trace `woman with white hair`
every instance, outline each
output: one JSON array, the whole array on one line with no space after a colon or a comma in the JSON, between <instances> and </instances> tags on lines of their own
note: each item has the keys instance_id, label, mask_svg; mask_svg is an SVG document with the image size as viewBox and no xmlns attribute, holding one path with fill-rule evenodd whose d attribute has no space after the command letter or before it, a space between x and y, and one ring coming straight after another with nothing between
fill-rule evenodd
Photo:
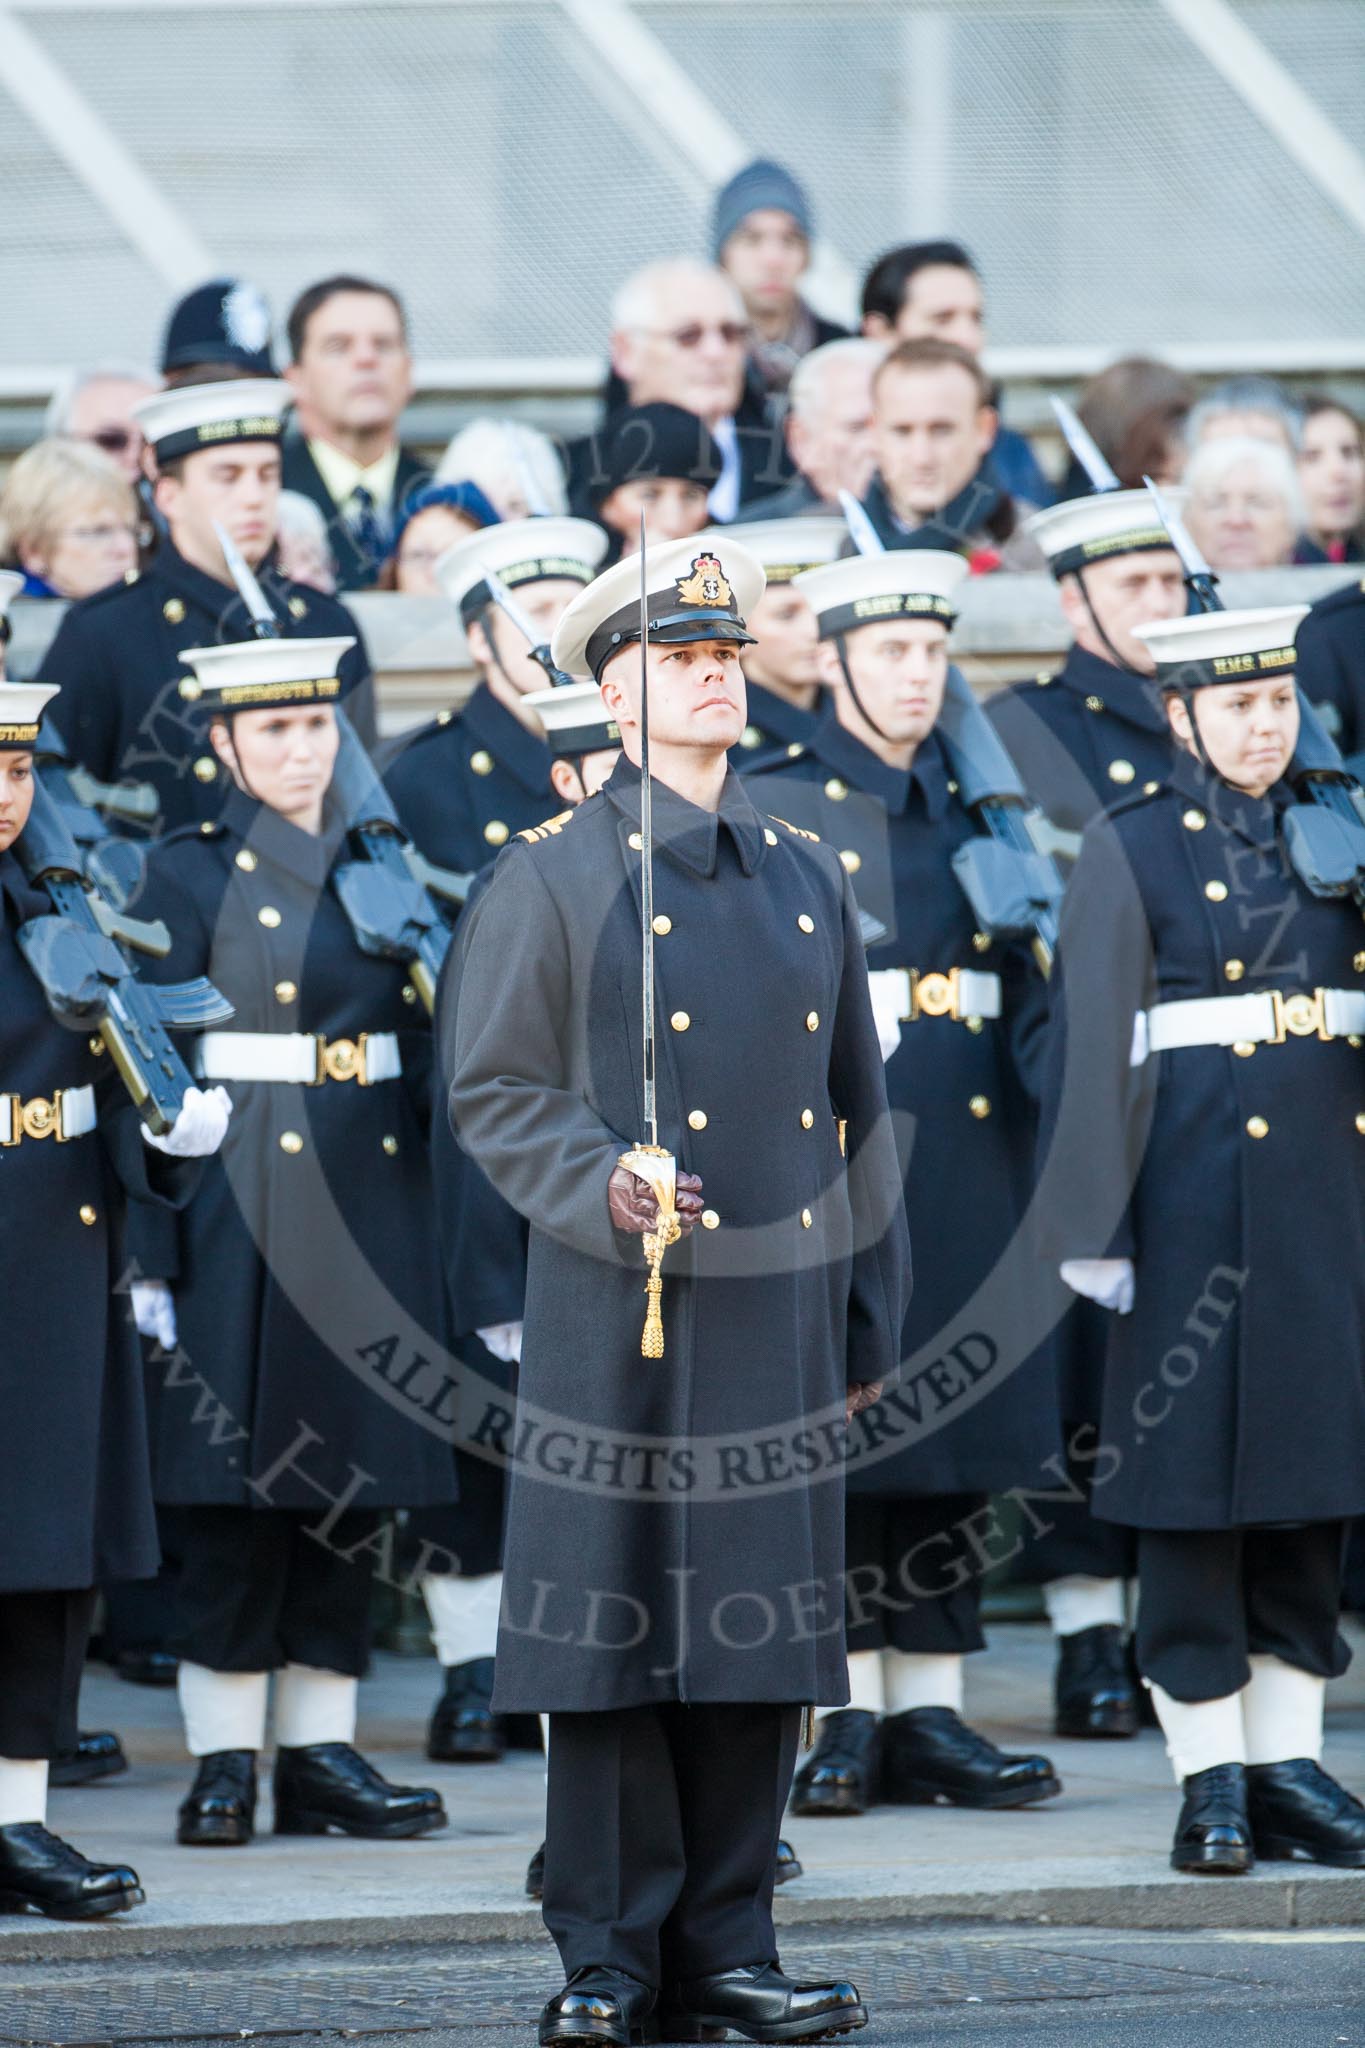
<instances>
[{"instance_id":1,"label":"woman with white hair","mask_svg":"<svg viewBox=\"0 0 1365 2048\"><path fill-rule=\"evenodd\" d=\"M1211 566L1219 570L1258 570L1288 564L1305 517L1301 490L1290 454L1277 443L1245 436L1226 436L1199 443L1186 472L1185 483L1190 493L1186 515L1189 530Z\"/></svg>"},{"instance_id":2,"label":"woman with white hair","mask_svg":"<svg viewBox=\"0 0 1365 2048\"><path fill-rule=\"evenodd\" d=\"M25 596L81 599L121 579L136 566L139 518L135 491L112 459L95 447L74 439L52 438L34 444L17 459L0 494L0 561L23 571Z\"/></svg>"},{"instance_id":3,"label":"woman with white hair","mask_svg":"<svg viewBox=\"0 0 1365 2048\"><path fill-rule=\"evenodd\" d=\"M516 420L482 417L471 422L452 438L434 473L436 483L472 482L480 489L503 521L545 514L564 515L568 508L564 469L552 439L541 431Z\"/></svg>"}]
</instances>

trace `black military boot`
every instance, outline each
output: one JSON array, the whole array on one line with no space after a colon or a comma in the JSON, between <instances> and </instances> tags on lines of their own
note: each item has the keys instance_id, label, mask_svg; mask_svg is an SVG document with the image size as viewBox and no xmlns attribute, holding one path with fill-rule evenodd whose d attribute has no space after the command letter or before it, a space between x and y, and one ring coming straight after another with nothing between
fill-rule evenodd
<instances>
[{"instance_id":1,"label":"black military boot","mask_svg":"<svg viewBox=\"0 0 1365 2048\"><path fill-rule=\"evenodd\" d=\"M279 1748L274 1769L274 1825L276 1834L326 1834L330 1829L367 1838L409 1838L440 1830L448 1821L441 1797L433 1788L392 1785L351 1744L331 1743Z\"/></svg>"},{"instance_id":2,"label":"black military boot","mask_svg":"<svg viewBox=\"0 0 1365 2048\"><path fill-rule=\"evenodd\" d=\"M791 1845L784 1839L779 1839L776 1850L775 1861L774 1882L777 1886L803 1876L803 1867Z\"/></svg>"},{"instance_id":3,"label":"black military boot","mask_svg":"<svg viewBox=\"0 0 1365 2048\"><path fill-rule=\"evenodd\" d=\"M178 1811L177 1842L187 1846L242 1846L253 1838L257 1797L256 1752L249 1750L228 1750L209 1754L201 1758L192 1789Z\"/></svg>"},{"instance_id":4,"label":"black military boot","mask_svg":"<svg viewBox=\"0 0 1365 2048\"><path fill-rule=\"evenodd\" d=\"M1247 1774L1241 1763L1216 1765L1183 1779L1183 1802L1178 1821L1170 1862L1173 1869L1199 1874L1238 1874L1252 1869L1254 1861L1253 1838L1248 1813Z\"/></svg>"},{"instance_id":5,"label":"black military boot","mask_svg":"<svg viewBox=\"0 0 1365 2048\"><path fill-rule=\"evenodd\" d=\"M1006 1753L964 1722L954 1709L926 1706L887 1717L882 1725L883 1799L892 1804L944 1803L987 1809L1013 1808L1057 1797L1063 1787L1046 1755Z\"/></svg>"},{"instance_id":6,"label":"black military boot","mask_svg":"<svg viewBox=\"0 0 1365 2048\"><path fill-rule=\"evenodd\" d=\"M877 1715L869 1710L846 1708L828 1714L820 1720L817 1744L796 1774L790 1803L792 1812L802 1816L859 1815L879 1801L880 1732Z\"/></svg>"},{"instance_id":7,"label":"black military boot","mask_svg":"<svg viewBox=\"0 0 1365 2048\"><path fill-rule=\"evenodd\" d=\"M1247 1806L1256 1857L1271 1860L1303 1860L1341 1867L1365 1867L1365 1806L1310 1758L1246 1767Z\"/></svg>"},{"instance_id":8,"label":"black military boot","mask_svg":"<svg viewBox=\"0 0 1365 2048\"><path fill-rule=\"evenodd\" d=\"M1129 1738L1139 1732L1140 1702L1132 1677L1122 1629L1112 1624L1098 1624L1059 1638L1055 1681L1055 1733L1060 1736L1083 1738Z\"/></svg>"},{"instance_id":9,"label":"black military boot","mask_svg":"<svg viewBox=\"0 0 1365 2048\"><path fill-rule=\"evenodd\" d=\"M8 1913L36 1913L53 1919L86 1920L128 1911L146 1900L136 1872L129 1867L93 1863L38 1822L0 1826L0 1911Z\"/></svg>"},{"instance_id":10,"label":"black military boot","mask_svg":"<svg viewBox=\"0 0 1365 2048\"><path fill-rule=\"evenodd\" d=\"M539 2022L540 2048L552 2048L552 2044L611 2044L611 2048L632 2048L632 2044L655 2042L661 2038L655 2014L657 1995L654 1989L625 1973L604 1967L589 1967L574 1972L563 1989L543 2007Z\"/></svg>"},{"instance_id":11,"label":"black military boot","mask_svg":"<svg viewBox=\"0 0 1365 2048\"><path fill-rule=\"evenodd\" d=\"M491 1700L495 1666L493 1657L472 1660L446 1669L444 1691L432 1715L427 1734L426 1753L431 1760L449 1763L493 1762L501 1760L507 1743L502 1719L491 1711Z\"/></svg>"},{"instance_id":12,"label":"black military boot","mask_svg":"<svg viewBox=\"0 0 1365 2048\"><path fill-rule=\"evenodd\" d=\"M154 1687L170 1687L177 1683L179 1660L165 1651L157 1649L134 1649L119 1652L114 1656L113 1667L117 1675L126 1682Z\"/></svg>"},{"instance_id":13,"label":"black military boot","mask_svg":"<svg viewBox=\"0 0 1365 2048\"><path fill-rule=\"evenodd\" d=\"M758 1964L733 1969L717 1975L685 1981L669 1988L660 2017L661 2037L668 2042L720 2041L730 2029L755 2042L818 2040L864 2027L869 2016L855 1985L842 1981L820 1984L798 1984L787 1978L776 1964Z\"/></svg>"},{"instance_id":14,"label":"black military boot","mask_svg":"<svg viewBox=\"0 0 1365 2048\"><path fill-rule=\"evenodd\" d=\"M48 1783L53 1787L79 1786L125 1772L128 1768L128 1761L117 1734L111 1731L79 1732L75 1748L58 1754L50 1763Z\"/></svg>"}]
</instances>

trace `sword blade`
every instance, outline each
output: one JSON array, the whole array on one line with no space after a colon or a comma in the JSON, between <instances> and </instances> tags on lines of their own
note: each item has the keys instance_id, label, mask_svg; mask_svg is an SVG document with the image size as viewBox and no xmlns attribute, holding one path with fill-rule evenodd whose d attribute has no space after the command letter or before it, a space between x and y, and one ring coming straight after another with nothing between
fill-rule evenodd
<instances>
[{"instance_id":1,"label":"sword blade","mask_svg":"<svg viewBox=\"0 0 1365 2048\"><path fill-rule=\"evenodd\" d=\"M229 575L248 611L259 638L280 638L280 625L256 577L235 543L222 525L214 521L214 531Z\"/></svg>"},{"instance_id":2,"label":"sword blade","mask_svg":"<svg viewBox=\"0 0 1365 2048\"><path fill-rule=\"evenodd\" d=\"M644 1127L648 1144L657 1146L657 1099L655 1065L655 991L654 978L652 789L649 759L648 691L648 582L645 555L646 546L645 519L642 509L639 522L641 690L642 990L642 1055Z\"/></svg>"},{"instance_id":3,"label":"sword blade","mask_svg":"<svg viewBox=\"0 0 1365 2048\"><path fill-rule=\"evenodd\" d=\"M1054 395L1049 400L1069 450L1086 473L1094 491L1102 493L1121 489L1121 481L1070 404Z\"/></svg>"},{"instance_id":4,"label":"sword blade","mask_svg":"<svg viewBox=\"0 0 1365 2048\"><path fill-rule=\"evenodd\" d=\"M856 549L860 555L877 554L885 551L884 545L860 502L848 490L839 490L838 500Z\"/></svg>"}]
</instances>

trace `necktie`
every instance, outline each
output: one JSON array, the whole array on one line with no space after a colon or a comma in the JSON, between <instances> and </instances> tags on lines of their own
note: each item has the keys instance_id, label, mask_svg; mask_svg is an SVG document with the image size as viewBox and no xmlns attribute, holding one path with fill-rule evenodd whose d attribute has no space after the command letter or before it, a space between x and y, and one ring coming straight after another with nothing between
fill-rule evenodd
<instances>
[{"instance_id":1,"label":"necktie","mask_svg":"<svg viewBox=\"0 0 1365 2048\"><path fill-rule=\"evenodd\" d=\"M375 574L388 553L388 538L384 523L379 516L373 495L367 487L359 484L351 494L351 512L348 522L358 550L371 574Z\"/></svg>"}]
</instances>

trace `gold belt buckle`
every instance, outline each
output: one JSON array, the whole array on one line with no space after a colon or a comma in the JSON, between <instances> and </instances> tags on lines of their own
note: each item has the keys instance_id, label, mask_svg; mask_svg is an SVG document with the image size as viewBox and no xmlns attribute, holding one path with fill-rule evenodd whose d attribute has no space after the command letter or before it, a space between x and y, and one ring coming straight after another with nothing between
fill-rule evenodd
<instances>
[{"instance_id":1,"label":"gold belt buckle","mask_svg":"<svg viewBox=\"0 0 1365 2048\"><path fill-rule=\"evenodd\" d=\"M921 974L912 971L911 1019L921 1015L934 1017L947 1016L957 1019L959 1015L959 984L960 970L955 967L946 974L938 971Z\"/></svg>"},{"instance_id":2,"label":"gold belt buckle","mask_svg":"<svg viewBox=\"0 0 1365 2048\"><path fill-rule=\"evenodd\" d=\"M11 1096L11 1133L10 1144L17 1144L21 1135L36 1140L52 1137L59 1143L66 1142L62 1126L62 1103L63 1091L57 1090L51 1098L36 1096L22 1103L17 1096Z\"/></svg>"},{"instance_id":3,"label":"gold belt buckle","mask_svg":"<svg viewBox=\"0 0 1365 2048\"><path fill-rule=\"evenodd\" d=\"M1329 1041L1332 1035L1326 1027L1324 988L1318 987L1311 993L1297 992L1286 997L1278 990L1271 990L1274 1028L1270 1043L1283 1045L1287 1035L1302 1037L1317 1035L1322 1041Z\"/></svg>"},{"instance_id":4,"label":"gold belt buckle","mask_svg":"<svg viewBox=\"0 0 1365 2048\"><path fill-rule=\"evenodd\" d=\"M369 1085L367 1054L368 1033L361 1033L358 1039L344 1038L329 1041L320 1036L318 1042L319 1080L324 1078L339 1082L355 1081L362 1087Z\"/></svg>"}]
</instances>

